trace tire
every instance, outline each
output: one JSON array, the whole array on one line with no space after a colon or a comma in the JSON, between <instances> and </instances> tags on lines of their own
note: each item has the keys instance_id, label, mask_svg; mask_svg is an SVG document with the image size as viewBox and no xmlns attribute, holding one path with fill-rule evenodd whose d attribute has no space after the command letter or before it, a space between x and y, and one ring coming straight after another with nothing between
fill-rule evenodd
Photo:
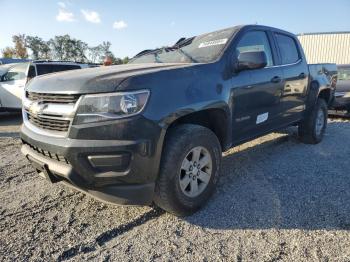
<instances>
[{"instance_id":1,"label":"tire","mask_svg":"<svg viewBox=\"0 0 350 262\"><path fill-rule=\"evenodd\" d=\"M298 131L300 139L303 143L310 144L316 144L322 141L327 125L328 111L327 104L324 99L318 98L318 99L314 107L305 118L298 126Z\"/></svg>"},{"instance_id":2,"label":"tire","mask_svg":"<svg viewBox=\"0 0 350 262\"><path fill-rule=\"evenodd\" d=\"M155 195L154 201L156 205L168 212L178 216L184 216L192 214L202 207L207 201L213 193L216 185L218 181L222 154L221 147L217 137L212 131L204 127L196 125L185 124L176 127L167 134L161 162L159 176L156 182ZM194 166L196 159L200 159L196 165L203 164L203 166ZM204 165L205 162L212 163ZM203 171L206 175L204 177Z\"/></svg>"}]
</instances>

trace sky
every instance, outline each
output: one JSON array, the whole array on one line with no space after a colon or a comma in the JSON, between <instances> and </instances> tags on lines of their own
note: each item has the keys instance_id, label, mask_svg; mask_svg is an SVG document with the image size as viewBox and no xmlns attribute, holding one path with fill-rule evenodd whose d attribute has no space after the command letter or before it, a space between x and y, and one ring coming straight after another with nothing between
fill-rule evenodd
<instances>
[{"instance_id":1,"label":"sky","mask_svg":"<svg viewBox=\"0 0 350 262\"><path fill-rule=\"evenodd\" d=\"M47 40L57 35L69 34L73 37L84 41L91 46L95 46L105 41L110 41L112 45L111 49L117 57L133 56L141 50L174 44L180 37L188 37L232 26L244 24L258 24L276 27L295 33L341 31L350 31L350 0L292 0L288 1L280 0L248 0L244 1L224 0L209 1L201 0L178 0L174 1L158 0L61 0L0 0L1 17L0 42L0 49L12 45L12 35L17 34L35 35Z\"/></svg>"}]
</instances>

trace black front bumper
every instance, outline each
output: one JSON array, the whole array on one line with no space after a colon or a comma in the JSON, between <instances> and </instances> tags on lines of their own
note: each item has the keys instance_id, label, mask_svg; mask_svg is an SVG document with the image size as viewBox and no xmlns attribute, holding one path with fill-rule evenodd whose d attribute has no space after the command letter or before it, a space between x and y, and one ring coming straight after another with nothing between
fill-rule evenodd
<instances>
[{"instance_id":1,"label":"black front bumper","mask_svg":"<svg viewBox=\"0 0 350 262\"><path fill-rule=\"evenodd\" d=\"M24 125L22 125L21 134L21 138L23 142L22 152L40 174L43 175L52 182L63 182L79 190L89 194L101 200L106 201L111 203L133 205L146 205L151 203L153 199L155 180L157 176L159 161L151 140L144 139L133 141L128 140L124 141L120 140L91 140L50 137L35 133L29 129Z\"/></svg>"}]
</instances>

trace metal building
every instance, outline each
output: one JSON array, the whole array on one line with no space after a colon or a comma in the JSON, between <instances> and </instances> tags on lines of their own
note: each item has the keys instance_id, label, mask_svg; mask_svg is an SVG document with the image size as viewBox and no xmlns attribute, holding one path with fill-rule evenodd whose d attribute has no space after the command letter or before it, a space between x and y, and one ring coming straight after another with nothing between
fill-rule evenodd
<instances>
[{"instance_id":1,"label":"metal building","mask_svg":"<svg viewBox=\"0 0 350 262\"><path fill-rule=\"evenodd\" d=\"M311 33L299 34L298 37L302 45L308 61L308 63L327 63L327 62L339 64L350 64L350 32L328 32L324 33Z\"/></svg>"}]
</instances>

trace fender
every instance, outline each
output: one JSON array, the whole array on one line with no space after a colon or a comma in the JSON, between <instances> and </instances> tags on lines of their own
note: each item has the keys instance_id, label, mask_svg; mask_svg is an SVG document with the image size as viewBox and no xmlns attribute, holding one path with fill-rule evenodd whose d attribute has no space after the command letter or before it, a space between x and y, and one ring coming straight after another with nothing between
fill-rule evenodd
<instances>
[{"instance_id":1,"label":"fender","mask_svg":"<svg viewBox=\"0 0 350 262\"><path fill-rule=\"evenodd\" d=\"M331 93L331 85L329 81L326 76L322 75L319 76L311 81L309 85L309 91L306 102L306 109L305 111L309 112L314 106L315 105L320 94L322 92L325 90L329 90Z\"/></svg>"},{"instance_id":2,"label":"fender","mask_svg":"<svg viewBox=\"0 0 350 262\"><path fill-rule=\"evenodd\" d=\"M230 147L232 139L232 119L229 106L225 101L208 101L204 102L192 104L185 108L180 108L174 112L163 118L160 124L162 128L162 135L164 139L168 130L173 126L179 123L187 123L200 124L206 126L205 120L209 120L212 116L210 123L217 127L221 127L221 130L225 130L224 134L226 134L222 138L222 143L223 149Z\"/></svg>"}]
</instances>

